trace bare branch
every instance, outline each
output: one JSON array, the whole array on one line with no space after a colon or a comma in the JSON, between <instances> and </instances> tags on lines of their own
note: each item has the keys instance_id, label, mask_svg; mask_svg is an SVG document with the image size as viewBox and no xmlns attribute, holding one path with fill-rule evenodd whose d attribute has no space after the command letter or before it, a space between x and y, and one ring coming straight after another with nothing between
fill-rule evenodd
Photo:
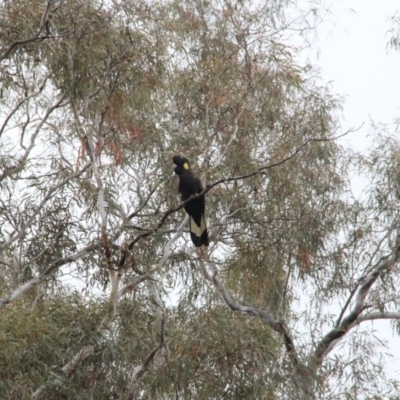
<instances>
[{"instance_id":1,"label":"bare branch","mask_svg":"<svg viewBox=\"0 0 400 400\"><path fill-rule=\"evenodd\" d=\"M6 168L0 176L0 182L6 178L11 176L21 171L24 166L27 159L35 143L35 140L40 131L40 130L52 112L56 109L60 107L63 100L65 96L62 96L54 105L49 108L44 116L41 121L36 128L31 137L30 144L28 148L26 149L24 154L17 164L11 168Z\"/></svg>"},{"instance_id":2,"label":"bare branch","mask_svg":"<svg viewBox=\"0 0 400 400\"><path fill-rule=\"evenodd\" d=\"M339 326L334 328L324 336L318 344L314 354L315 367L321 365L324 359L335 346L346 334L360 318L360 314L365 310L365 299L371 288L381 273L389 268L398 261L400 254L400 232L398 232L396 238L395 243L392 247L392 253L391 255L380 260L370 274L366 276L363 283L358 290L354 306L347 316L343 319Z\"/></svg>"},{"instance_id":3,"label":"bare branch","mask_svg":"<svg viewBox=\"0 0 400 400\"><path fill-rule=\"evenodd\" d=\"M206 193L210 190L215 186L221 183L232 181L243 180L253 176L259 175L263 175L266 170L274 168L284 164L289 161L293 159L307 147L310 143L315 142L329 142L334 141L348 134L349 131L333 138L311 138L307 140L294 151L293 153L281 160L276 162L260 168L248 174L236 177L231 177L222 179L206 187L204 191L196 195L196 198Z\"/></svg>"},{"instance_id":4,"label":"bare branch","mask_svg":"<svg viewBox=\"0 0 400 400\"><path fill-rule=\"evenodd\" d=\"M399 312L393 311L395 312L374 312L370 313L358 318L352 325L350 329L362 323L362 322L369 321L385 319L391 319L400 320L400 312Z\"/></svg>"},{"instance_id":5,"label":"bare branch","mask_svg":"<svg viewBox=\"0 0 400 400\"><path fill-rule=\"evenodd\" d=\"M380 248L381 248L382 243L388 238L390 239L392 231L389 231L387 235L383 236L371 257L370 261L364 270L362 276L357 281L357 283L352 290L349 295L344 306L343 307L336 322L335 327L338 327L341 321L355 294L356 293L360 283L363 281L373 267L371 268L372 261Z\"/></svg>"},{"instance_id":6,"label":"bare branch","mask_svg":"<svg viewBox=\"0 0 400 400\"><path fill-rule=\"evenodd\" d=\"M43 272L38 276L12 292L9 296L0 299L0 308L1 308L22 296L29 290L44 282L44 281L63 265L76 261L81 258L100 247L98 244L88 245L87 247L72 255L59 259L55 261Z\"/></svg>"}]
</instances>

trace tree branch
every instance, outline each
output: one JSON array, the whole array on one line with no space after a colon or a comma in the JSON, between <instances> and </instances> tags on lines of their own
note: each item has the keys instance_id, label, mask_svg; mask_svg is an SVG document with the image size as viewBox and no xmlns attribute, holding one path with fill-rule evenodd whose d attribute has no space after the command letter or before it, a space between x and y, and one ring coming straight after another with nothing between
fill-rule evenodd
<instances>
[{"instance_id":1,"label":"tree branch","mask_svg":"<svg viewBox=\"0 0 400 400\"><path fill-rule=\"evenodd\" d=\"M92 244L72 255L56 260L43 272L38 276L34 278L14 291L9 295L0 299L0 309L23 295L32 288L42 283L54 272L63 265L76 261L93 251L100 249L101 244ZM138 277L133 281L123 286L117 293L117 300L130 291L139 284L150 278L152 274L163 266L170 254L172 245L182 234L184 228L187 224L188 216L185 217L174 235L165 246L163 256L159 262L150 267L146 273ZM84 168L75 175L80 174L85 170L91 166L89 162ZM0 245L0 249L4 246L4 245ZM113 282L113 278L111 278L111 282ZM65 179L70 179L71 176Z\"/></svg>"},{"instance_id":2,"label":"tree branch","mask_svg":"<svg viewBox=\"0 0 400 400\"><path fill-rule=\"evenodd\" d=\"M46 8L42 15L39 25L39 27L35 35L31 37L26 39L18 40L14 41L2 55L0 55L0 63L6 58L19 46L24 45L30 43L42 41L49 38L54 37L51 35L40 36L44 28L46 23L48 20L50 7L54 0L49 0L47 3ZM58 7L57 6L53 12L57 11Z\"/></svg>"},{"instance_id":3,"label":"tree branch","mask_svg":"<svg viewBox=\"0 0 400 400\"><path fill-rule=\"evenodd\" d=\"M22 170L29 155L31 151L34 146L36 137L37 137L42 127L50 115L53 111L61 106L61 104L65 97L64 95L52 106L48 109L46 113L40 122L37 126L31 137L30 144L26 150L24 154L17 164L13 167L4 169L3 173L0 176L0 182L6 178L11 176L17 173Z\"/></svg>"},{"instance_id":4,"label":"tree branch","mask_svg":"<svg viewBox=\"0 0 400 400\"><path fill-rule=\"evenodd\" d=\"M241 108L243 109L238 112L237 112L233 119L234 119L234 129L228 142L223 149L220 154L213 166L209 168L208 172L218 167L222 162L222 160L226 153L233 140L237 139L237 134L239 127L239 120L245 108Z\"/></svg>"},{"instance_id":5,"label":"tree branch","mask_svg":"<svg viewBox=\"0 0 400 400\"><path fill-rule=\"evenodd\" d=\"M40 203L36 209L28 220L24 221L24 225L20 231L16 235L14 231L10 236L8 240L0 244L0 250L5 248L23 236L25 231L25 228L30 226L33 222L37 215L47 202L52 197L55 192L66 184L72 179L79 177L81 175L90 167L91 163L89 162L79 171L68 176L62 181L58 184L49 189L49 190Z\"/></svg>"},{"instance_id":6,"label":"tree branch","mask_svg":"<svg viewBox=\"0 0 400 400\"><path fill-rule=\"evenodd\" d=\"M7 116L4 121L0 129L0 137L1 137L8 123L11 118L25 102L26 102L42 93L45 87L47 81L50 77L52 73L50 73L44 77L43 82L39 85L39 89L35 92L22 98L14 107Z\"/></svg>"},{"instance_id":7,"label":"tree branch","mask_svg":"<svg viewBox=\"0 0 400 400\"><path fill-rule=\"evenodd\" d=\"M181 236L184 227L187 223L188 216L186 216L178 229L176 234L170 240L164 248L164 254L160 261L151 268L143 275L137 278L136 282L125 285L119 291L119 285L122 275L122 268L114 269L109 267L109 272L112 285L109 300L107 311L105 316L98 327L97 331L103 338L109 329L112 321L116 315L117 309L117 304L122 295L133 289L138 284L149 278L152 274L164 265L170 254L172 244ZM96 345L91 343L86 345L61 369L65 376L69 376L78 368L79 364L92 354ZM143 375L152 359L158 350L162 347L164 342L163 335L163 321L162 328L162 340L159 346L150 354L142 365L135 368L132 378L130 387L133 394L137 380Z\"/></svg>"},{"instance_id":8,"label":"tree branch","mask_svg":"<svg viewBox=\"0 0 400 400\"><path fill-rule=\"evenodd\" d=\"M105 316L99 325L97 332L102 337L104 337L106 333L110 328L111 323L115 316L116 315L118 298L118 291L119 285L122 275L120 271L115 271L111 269L109 271L111 282L111 288L108 305ZM81 362L82 362L88 357L93 354L95 348L95 344L89 343L82 348L69 362L65 365L61 369L65 376L70 376L74 372L75 372Z\"/></svg>"},{"instance_id":9,"label":"tree branch","mask_svg":"<svg viewBox=\"0 0 400 400\"><path fill-rule=\"evenodd\" d=\"M131 282L125 285L119 290L118 297L119 298L132 290L140 283L150 278L154 272L158 271L164 264L168 258L171 251L172 245L177 239L181 237L183 231L188 222L188 215L186 215L182 222L177 229L175 234L168 242L164 248L162 257L160 261L150 267L144 274L137 277Z\"/></svg>"},{"instance_id":10,"label":"tree branch","mask_svg":"<svg viewBox=\"0 0 400 400\"><path fill-rule=\"evenodd\" d=\"M122 275L122 271L120 268L117 272L113 266L107 233L107 217L104 204L104 188L97 165L94 149L90 134L85 136L88 144L88 149L92 170L97 184L98 194L98 206L101 222L101 243L105 253L111 284L111 288L108 305L106 313L97 330L101 337L104 337L110 326L117 312L118 294L119 285ZM76 370L81 362L82 362L94 352L95 344L86 344L62 369L61 369L65 376L68 376ZM77 114L75 111L75 115L79 124L79 119Z\"/></svg>"},{"instance_id":11,"label":"tree branch","mask_svg":"<svg viewBox=\"0 0 400 400\"><path fill-rule=\"evenodd\" d=\"M96 182L98 190L98 208L101 220L101 228L106 230L107 224L107 218L105 210L104 199L104 187L98 170L95 156L94 151L93 143L91 135L86 135L86 139L88 144L88 151L92 169Z\"/></svg>"},{"instance_id":12,"label":"tree branch","mask_svg":"<svg viewBox=\"0 0 400 400\"><path fill-rule=\"evenodd\" d=\"M358 318L352 325L350 329L366 321L370 321L384 319L391 319L400 320L400 312L393 311L395 312L372 312L363 316Z\"/></svg>"},{"instance_id":13,"label":"tree branch","mask_svg":"<svg viewBox=\"0 0 400 400\"><path fill-rule=\"evenodd\" d=\"M154 358L158 351L165 346L164 336L165 316L162 317L161 324L161 329L160 342L157 347L152 350L148 355L145 360L142 364L134 368L131 379L129 387L129 391L128 393L127 400L133 400L135 396L135 392L138 382L148 369L151 362Z\"/></svg>"},{"instance_id":14,"label":"tree branch","mask_svg":"<svg viewBox=\"0 0 400 400\"><path fill-rule=\"evenodd\" d=\"M335 327L338 327L342 319L356 292L360 284L365 278L368 274L371 269L371 264L374 257L375 257L383 242L383 241L387 239L387 237L391 235L392 231L389 231L388 235L385 235L379 242L378 245L371 258L370 261L364 270L361 277L357 280L357 284L354 287L350 293L344 306L342 309L340 314L336 322Z\"/></svg>"},{"instance_id":15,"label":"tree branch","mask_svg":"<svg viewBox=\"0 0 400 400\"><path fill-rule=\"evenodd\" d=\"M92 251L100 247L98 244L88 245L87 247L72 255L57 260L50 264L48 268L38 276L12 292L9 296L0 299L0 308L1 308L22 296L24 294L29 290L45 281L53 272L63 265L68 263L73 262L83 257L88 254Z\"/></svg>"},{"instance_id":16,"label":"tree branch","mask_svg":"<svg viewBox=\"0 0 400 400\"><path fill-rule=\"evenodd\" d=\"M216 267L213 263L207 262L207 264L211 271L211 275L207 270L203 260L200 261L201 270L205 279L212 283L221 295L228 306L231 310L258 317L262 322L270 327L282 337L288 355L296 372L299 373L304 368L297 356L295 346L287 328L283 322L277 320L267 311L250 306L242 305L234 301L218 277L218 272Z\"/></svg>"},{"instance_id":17,"label":"tree branch","mask_svg":"<svg viewBox=\"0 0 400 400\"><path fill-rule=\"evenodd\" d=\"M346 334L360 319L360 315L365 309L365 299L371 288L381 273L389 268L398 261L400 254L400 231L396 234L396 239L392 249L392 253L391 255L380 260L370 274L366 276L363 283L358 290L354 306L347 316L342 321L339 326L334 328L324 336L318 344L313 356L313 360L317 364L313 367L317 368L321 365L324 359L327 355Z\"/></svg>"}]
</instances>

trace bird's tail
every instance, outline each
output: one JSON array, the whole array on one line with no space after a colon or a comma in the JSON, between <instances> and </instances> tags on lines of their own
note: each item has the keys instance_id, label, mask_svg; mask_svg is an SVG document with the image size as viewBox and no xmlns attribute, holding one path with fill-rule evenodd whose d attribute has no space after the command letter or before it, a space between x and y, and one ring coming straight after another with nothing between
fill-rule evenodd
<instances>
[{"instance_id":1,"label":"bird's tail","mask_svg":"<svg viewBox=\"0 0 400 400\"><path fill-rule=\"evenodd\" d=\"M203 245L208 247L209 243L208 234L206 225L204 215L201 215L200 221L200 225L199 226L191 215L190 220L190 227L191 237L192 241L196 247L199 247Z\"/></svg>"}]
</instances>

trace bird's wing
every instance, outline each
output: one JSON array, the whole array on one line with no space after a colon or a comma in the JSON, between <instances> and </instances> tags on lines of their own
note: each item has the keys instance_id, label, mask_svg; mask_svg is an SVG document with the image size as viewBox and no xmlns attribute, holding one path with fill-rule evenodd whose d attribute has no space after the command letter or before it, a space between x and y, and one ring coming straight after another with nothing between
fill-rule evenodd
<instances>
[{"instance_id":1,"label":"bird's wing","mask_svg":"<svg viewBox=\"0 0 400 400\"><path fill-rule=\"evenodd\" d=\"M201 179L196 176L195 175L194 183L195 189L195 193L201 193L204 189Z\"/></svg>"}]
</instances>

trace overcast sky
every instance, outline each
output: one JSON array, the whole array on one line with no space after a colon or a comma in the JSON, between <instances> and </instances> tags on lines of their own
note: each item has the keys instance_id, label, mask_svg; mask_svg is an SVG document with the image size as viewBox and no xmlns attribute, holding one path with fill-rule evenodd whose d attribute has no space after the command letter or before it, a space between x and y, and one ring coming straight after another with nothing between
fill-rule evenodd
<instances>
[{"instance_id":1,"label":"overcast sky","mask_svg":"<svg viewBox=\"0 0 400 400\"><path fill-rule=\"evenodd\" d=\"M390 124L395 129L394 120L400 117L400 53L390 48L388 44L390 37L389 31L392 26L389 19L400 9L400 1L394 0L334 0L330 8L333 13L329 21L320 26L318 32L319 39L313 50L312 61L320 66L322 78L326 82L332 82L333 92L345 96L343 128L358 127L364 122L364 127L358 132L351 135L347 139L355 149L361 150L366 140L367 133L371 132L368 122L372 119L376 122ZM317 58L317 47L320 53Z\"/></svg>"},{"instance_id":2,"label":"overcast sky","mask_svg":"<svg viewBox=\"0 0 400 400\"><path fill-rule=\"evenodd\" d=\"M330 21L319 26L317 45L311 49L310 60L321 67L321 76L324 82L332 82L332 92L345 97L346 101L343 105L343 115L342 126L343 130L360 126L364 122L364 126L357 132L344 139L341 143L351 146L355 151L364 151L371 142L371 138L367 138L367 134L371 134L370 123L371 118L376 123L388 124L390 132L395 132L395 119L400 118L400 53L390 48L388 44L390 37L389 31L392 26L389 20L400 8L400 1L392 0L334 0L330 9L333 13ZM393 332L388 321L380 322L373 325L379 332L378 336L389 341L393 358L385 358L385 364L387 376L398 380L400 375L400 337Z\"/></svg>"}]
</instances>

